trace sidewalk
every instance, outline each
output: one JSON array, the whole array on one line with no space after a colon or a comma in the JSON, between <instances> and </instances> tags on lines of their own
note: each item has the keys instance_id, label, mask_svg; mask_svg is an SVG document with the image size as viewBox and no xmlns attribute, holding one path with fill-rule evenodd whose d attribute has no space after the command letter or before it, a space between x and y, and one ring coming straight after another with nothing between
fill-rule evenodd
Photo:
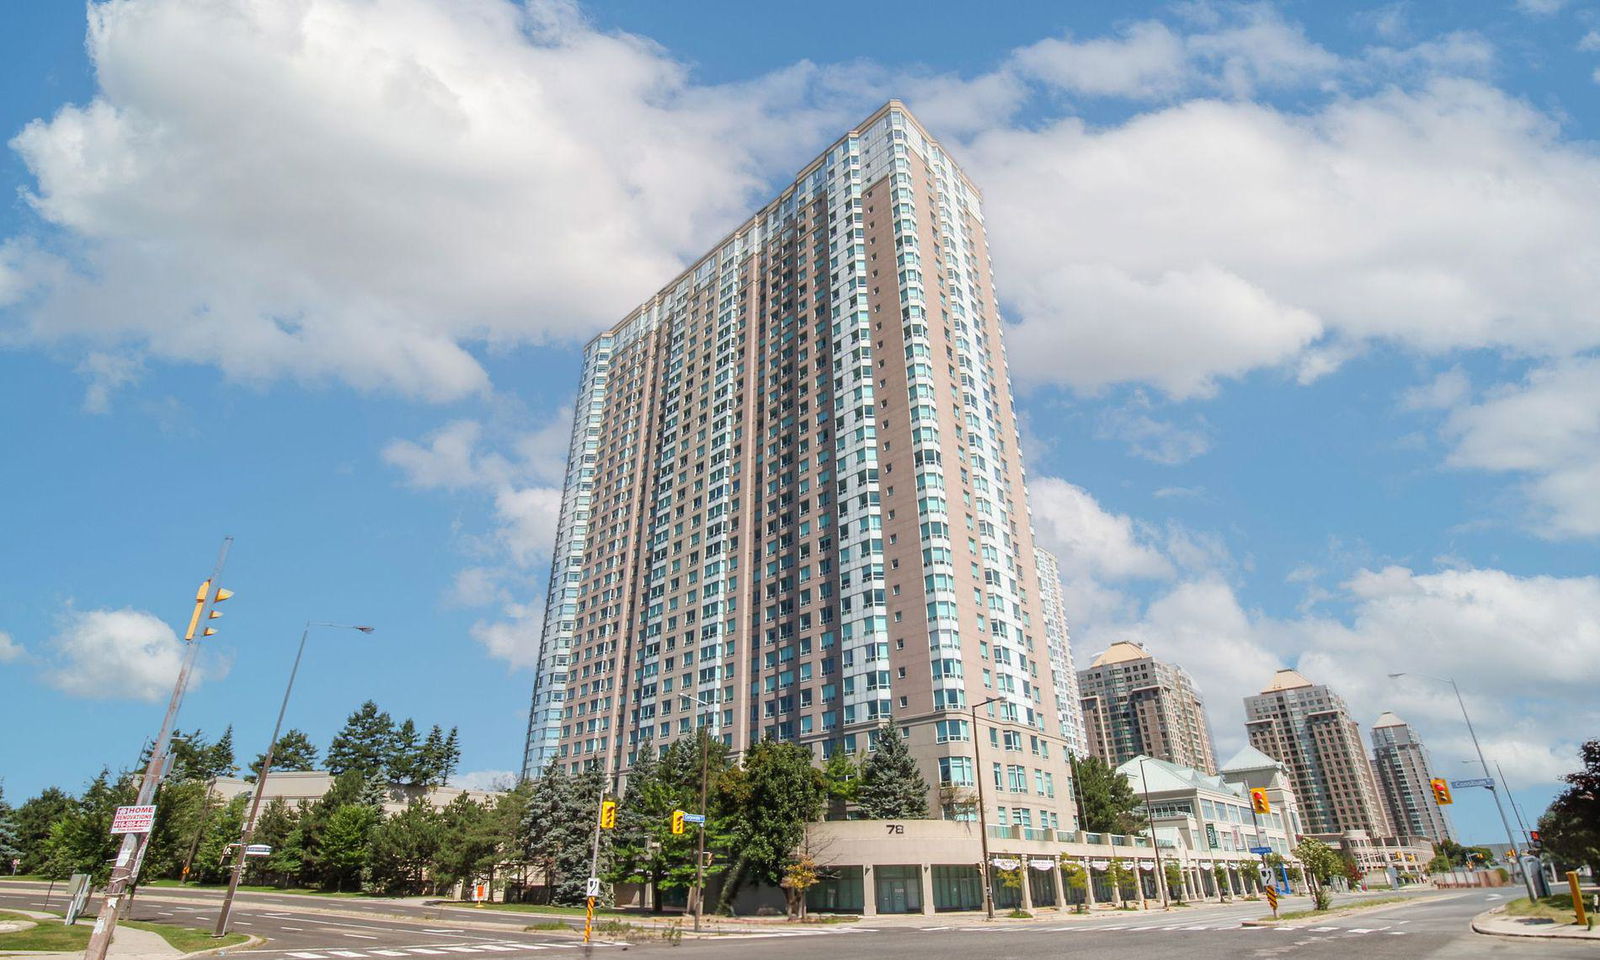
<instances>
[{"instance_id":1,"label":"sidewalk","mask_svg":"<svg viewBox=\"0 0 1600 960\"><path fill-rule=\"evenodd\" d=\"M1506 914L1504 907L1497 907L1474 917L1471 926L1474 932L1496 936L1586 940L1600 942L1600 929L1591 930L1571 924L1566 924L1546 918L1528 917L1513 917Z\"/></svg>"},{"instance_id":2,"label":"sidewalk","mask_svg":"<svg viewBox=\"0 0 1600 960\"><path fill-rule=\"evenodd\" d=\"M175 960L186 955L170 945L162 936L154 932L118 926L107 956L122 960ZM5 956L25 956L54 958L82 956L82 951L61 952L9 951ZM7 908L9 912L25 915L42 923L61 923L61 916L36 911Z\"/></svg>"}]
</instances>

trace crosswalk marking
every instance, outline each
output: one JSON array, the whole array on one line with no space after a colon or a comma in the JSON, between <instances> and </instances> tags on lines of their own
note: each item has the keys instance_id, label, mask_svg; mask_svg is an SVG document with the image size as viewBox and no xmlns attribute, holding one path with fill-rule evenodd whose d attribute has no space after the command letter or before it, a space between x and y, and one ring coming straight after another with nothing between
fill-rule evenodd
<instances>
[{"instance_id":1,"label":"crosswalk marking","mask_svg":"<svg viewBox=\"0 0 1600 960\"><path fill-rule=\"evenodd\" d=\"M323 955L321 954L309 952L294 952L287 955L298 960L324 960Z\"/></svg>"}]
</instances>

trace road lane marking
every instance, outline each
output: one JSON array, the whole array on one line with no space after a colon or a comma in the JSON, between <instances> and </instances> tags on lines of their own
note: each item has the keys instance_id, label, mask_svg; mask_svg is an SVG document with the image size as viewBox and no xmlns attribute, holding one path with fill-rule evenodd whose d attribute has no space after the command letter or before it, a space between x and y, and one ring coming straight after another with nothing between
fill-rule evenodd
<instances>
[{"instance_id":1,"label":"road lane marking","mask_svg":"<svg viewBox=\"0 0 1600 960\"><path fill-rule=\"evenodd\" d=\"M298 960L325 960L322 954L310 952L293 952L287 954L287 956L294 957Z\"/></svg>"},{"instance_id":2,"label":"road lane marking","mask_svg":"<svg viewBox=\"0 0 1600 960\"><path fill-rule=\"evenodd\" d=\"M377 955L396 957L408 955L404 951L398 950L375 949L370 952Z\"/></svg>"},{"instance_id":3,"label":"road lane marking","mask_svg":"<svg viewBox=\"0 0 1600 960\"><path fill-rule=\"evenodd\" d=\"M444 953L446 951L417 947L409 948L412 953L431 955L439 955Z\"/></svg>"},{"instance_id":4,"label":"road lane marking","mask_svg":"<svg viewBox=\"0 0 1600 960\"><path fill-rule=\"evenodd\" d=\"M378 937L374 936L349 933L342 933L343 936L362 939L375 940L379 939Z\"/></svg>"},{"instance_id":5,"label":"road lane marking","mask_svg":"<svg viewBox=\"0 0 1600 960\"><path fill-rule=\"evenodd\" d=\"M438 933L459 933L463 932L463 928L425 928L423 932Z\"/></svg>"},{"instance_id":6,"label":"road lane marking","mask_svg":"<svg viewBox=\"0 0 1600 960\"><path fill-rule=\"evenodd\" d=\"M328 953L334 956L350 958L361 958L365 956L363 953L345 950L329 950Z\"/></svg>"}]
</instances>

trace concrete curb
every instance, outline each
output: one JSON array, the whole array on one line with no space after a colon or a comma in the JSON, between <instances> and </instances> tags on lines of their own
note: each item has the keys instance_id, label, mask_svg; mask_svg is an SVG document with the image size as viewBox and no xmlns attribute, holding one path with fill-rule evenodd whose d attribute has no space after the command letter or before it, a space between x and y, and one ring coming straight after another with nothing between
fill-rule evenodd
<instances>
[{"instance_id":1,"label":"concrete curb","mask_svg":"<svg viewBox=\"0 0 1600 960\"><path fill-rule=\"evenodd\" d=\"M1565 926L1553 923L1540 930L1495 929L1488 927L1488 922L1497 919L1497 915L1504 915L1505 907L1497 907L1474 916L1470 925L1473 932L1482 935L1524 939L1549 939L1580 940L1600 942L1600 932L1593 932L1575 925Z\"/></svg>"}]
</instances>

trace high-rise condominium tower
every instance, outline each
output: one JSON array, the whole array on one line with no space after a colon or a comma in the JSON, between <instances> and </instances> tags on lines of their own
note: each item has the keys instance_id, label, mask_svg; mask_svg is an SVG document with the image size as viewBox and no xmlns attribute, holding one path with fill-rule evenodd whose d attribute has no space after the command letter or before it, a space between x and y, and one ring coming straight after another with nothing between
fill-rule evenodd
<instances>
[{"instance_id":1,"label":"high-rise condominium tower","mask_svg":"<svg viewBox=\"0 0 1600 960\"><path fill-rule=\"evenodd\" d=\"M1019 443L978 191L904 107L892 101L806 166L790 187L586 349L524 764L531 776L551 763L625 770L640 751L661 749L704 723L738 752L764 737L800 742L816 751L867 749L871 733L892 716L905 730L935 800L958 798L946 814L968 816L967 789L985 775L991 821L1044 830L1070 823L1070 790Z\"/></svg>"},{"instance_id":2,"label":"high-rise condominium tower","mask_svg":"<svg viewBox=\"0 0 1600 960\"><path fill-rule=\"evenodd\" d=\"M1444 809L1436 803L1430 785L1432 775L1426 748L1410 726L1391 712L1384 712L1372 727L1373 770L1390 823L1397 834L1407 836L1423 836L1437 842L1447 839L1454 840L1455 836Z\"/></svg>"},{"instance_id":3,"label":"high-rise condominium tower","mask_svg":"<svg viewBox=\"0 0 1600 960\"><path fill-rule=\"evenodd\" d=\"M1058 561L1053 554L1041 548L1036 550L1035 556L1040 585L1040 595L1045 627L1044 631L1054 670L1055 698L1063 735L1070 750L1078 756L1085 755L1087 750L1078 680L1070 645L1069 631Z\"/></svg>"},{"instance_id":4,"label":"high-rise condominium tower","mask_svg":"<svg viewBox=\"0 0 1600 960\"><path fill-rule=\"evenodd\" d=\"M1115 766L1141 754L1213 774L1217 771L1214 746L1201 694L1189 674L1177 665L1154 659L1140 644L1120 641L1099 655L1078 675L1087 750Z\"/></svg>"},{"instance_id":5,"label":"high-rise condominium tower","mask_svg":"<svg viewBox=\"0 0 1600 960\"><path fill-rule=\"evenodd\" d=\"M1374 838L1391 834L1357 725L1350 717L1343 699L1323 685L1314 685L1295 670L1279 670L1267 688L1257 695L1245 698L1247 732L1251 746L1286 765L1293 780L1306 831L1315 834L1335 834L1362 829Z\"/></svg>"}]
</instances>

